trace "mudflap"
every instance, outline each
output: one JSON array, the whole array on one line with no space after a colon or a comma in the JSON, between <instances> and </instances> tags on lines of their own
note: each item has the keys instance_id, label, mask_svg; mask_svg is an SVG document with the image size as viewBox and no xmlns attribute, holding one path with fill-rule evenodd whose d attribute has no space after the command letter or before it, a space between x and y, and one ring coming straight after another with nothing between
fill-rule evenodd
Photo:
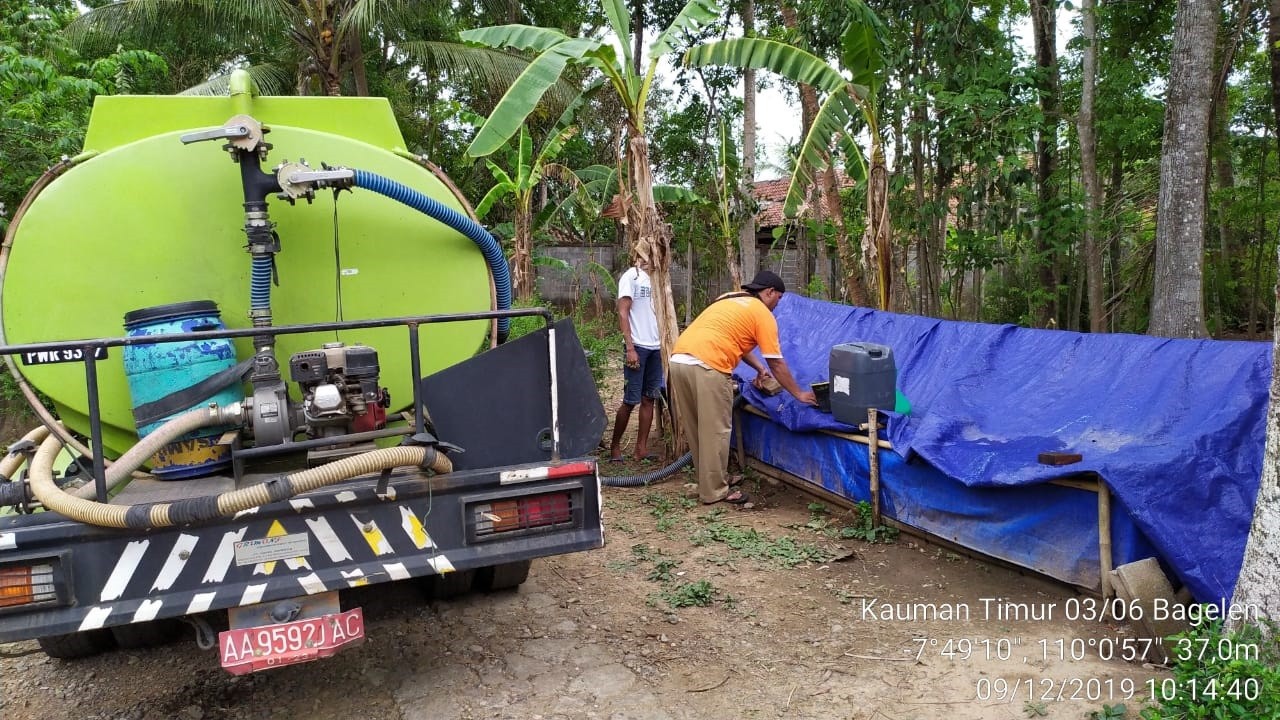
<instances>
[{"instance_id":1,"label":"mudflap","mask_svg":"<svg viewBox=\"0 0 1280 720\"><path fill-rule=\"evenodd\" d=\"M547 329L543 328L422 379L420 388L438 438L462 447L466 452L450 456L456 469L503 466L543 461L551 459L549 386L550 382ZM571 319L566 318L554 323L561 457L589 456L598 446L608 421L582 346Z\"/></svg>"}]
</instances>

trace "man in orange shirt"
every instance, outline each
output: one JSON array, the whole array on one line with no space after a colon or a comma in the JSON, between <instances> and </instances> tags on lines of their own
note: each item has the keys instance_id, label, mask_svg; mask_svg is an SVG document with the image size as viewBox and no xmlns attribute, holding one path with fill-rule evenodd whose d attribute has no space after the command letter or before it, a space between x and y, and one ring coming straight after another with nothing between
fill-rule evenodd
<instances>
[{"instance_id":1,"label":"man in orange shirt","mask_svg":"<svg viewBox=\"0 0 1280 720\"><path fill-rule=\"evenodd\" d=\"M727 478L734 387L730 374L741 360L758 372L753 382L759 388L770 376L799 401L811 405L817 404L814 393L800 389L782 356L776 320L772 312L785 292L784 282L775 273L765 270L741 288L747 292L724 295L708 306L678 338L669 361L669 380L678 420L692 451L701 501L706 504L723 501L739 504L749 501L746 493L728 486ZM759 346L768 368L751 351Z\"/></svg>"}]
</instances>

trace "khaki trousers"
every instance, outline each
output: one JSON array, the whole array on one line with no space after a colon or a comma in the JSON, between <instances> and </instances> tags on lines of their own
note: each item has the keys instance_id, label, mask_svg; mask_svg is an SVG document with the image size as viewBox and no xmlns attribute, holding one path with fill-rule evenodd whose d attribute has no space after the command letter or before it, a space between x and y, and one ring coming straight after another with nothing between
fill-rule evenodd
<instances>
[{"instance_id":1,"label":"khaki trousers","mask_svg":"<svg viewBox=\"0 0 1280 720\"><path fill-rule=\"evenodd\" d=\"M702 366L671 363L669 367L670 383L678 422L691 449L701 502L709 504L722 500L731 493L726 479L729 456L734 385L729 376Z\"/></svg>"}]
</instances>

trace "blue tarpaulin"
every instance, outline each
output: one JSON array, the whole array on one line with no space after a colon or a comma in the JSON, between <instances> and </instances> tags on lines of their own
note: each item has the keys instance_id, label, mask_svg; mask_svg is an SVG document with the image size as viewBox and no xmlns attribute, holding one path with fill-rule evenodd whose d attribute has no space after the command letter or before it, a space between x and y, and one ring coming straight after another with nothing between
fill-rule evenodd
<instances>
[{"instance_id":1,"label":"blue tarpaulin","mask_svg":"<svg viewBox=\"0 0 1280 720\"><path fill-rule=\"evenodd\" d=\"M1090 334L942 320L855 308L786 294L776 309L784 356L801 386L828 379L829 348L840 343L863 341L887 345L894 351L899 388L913 403L908 417L889 413L884 436L904 460L920 459L947 477L969 488L1037 485L1071 474L1094 472L1105 481L1160 558L1200 601L1229 600L1239 571L1260 477L1271 372L1270 344L1252 342L1166 339L1126 334ZM743 395L790 433L825 429L851 433L854 429L782 393L769 398L743 382ZM1039 464L1038 454L1050 451L1080 453L1082 462L1060 467ZM741 379L755 376L744 363L737 371Z\"/></svg>"}]
</instances>

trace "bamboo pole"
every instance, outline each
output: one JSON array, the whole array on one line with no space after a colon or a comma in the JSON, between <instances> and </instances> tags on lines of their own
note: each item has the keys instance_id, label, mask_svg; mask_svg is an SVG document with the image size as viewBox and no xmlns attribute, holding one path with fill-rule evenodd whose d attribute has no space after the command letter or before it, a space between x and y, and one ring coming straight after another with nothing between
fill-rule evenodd
<instances>
[{"instance_id":1,"label":"bamboo pole","mask_svg":"<svg viewBox=\"0 0 1280 720\"><path fill-rule=\"evenodd\" d=\"M868 409L867 437L868 441L869 471L869 489L871 498L872 514L872 529L878 529L882 523L880 503L880 478L878 452L879 448L877 409L873 407Z\"/></svg>"},{"instance_id":2,"label":"bamboo pole","mask_svg":"<svg viewBox=\"0 0 1280 720\"><path fill-rule=\"evenodd\" d=\"M1110 575L1112 568L1112 543L1110 514L1111 516L1111 500L1109 488L1103 479L1098 477L1098 521L1099 545L1100 589L1103 598L1113 597Z\"/></svg>"}]
</instances>

